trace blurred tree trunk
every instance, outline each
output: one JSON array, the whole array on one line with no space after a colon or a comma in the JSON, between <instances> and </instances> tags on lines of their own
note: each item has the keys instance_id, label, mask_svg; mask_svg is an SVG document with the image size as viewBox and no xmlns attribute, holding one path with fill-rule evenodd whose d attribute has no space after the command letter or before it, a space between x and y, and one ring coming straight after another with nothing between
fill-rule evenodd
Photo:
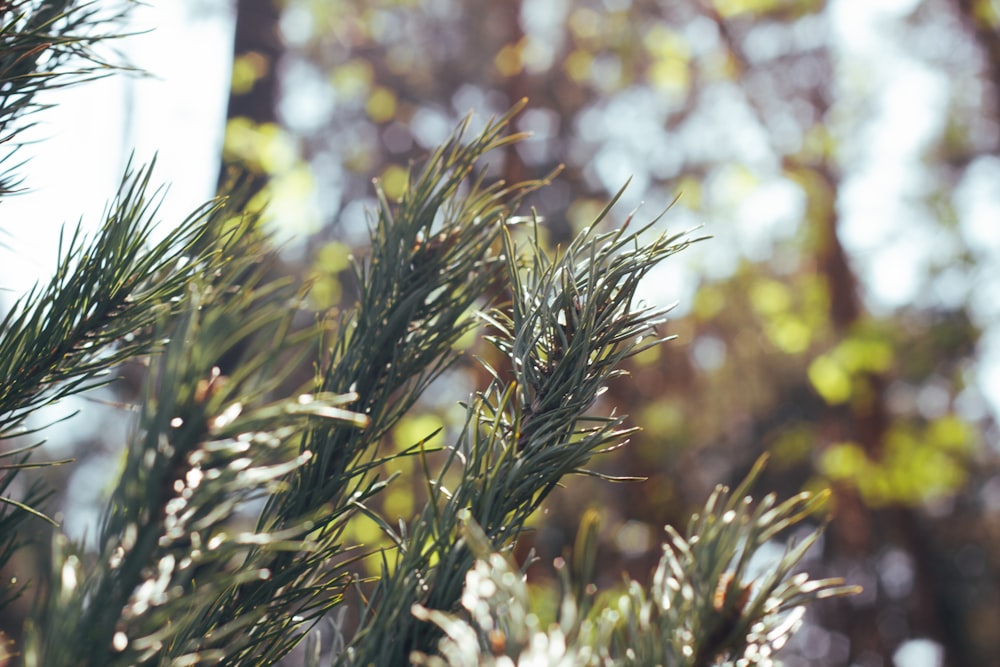
<instances>
[{"instance_id":1,"label":"blurred tree trunk","mask_svg":"<svg viewBox=\"0 0 1000 667\"><path fill-rule=\"evenodd\" d=\"M853 558L878 559L894 546L901 548L913 557L913 591L904 611L914 635L927 637L941 644L945 655L944 664L953 667L970 664L962 658L964 639L951 621L956 601L953 593L942 586L936 573L939 556L935 541L930 540L916 509L900 505L878 510L868 506L853 485L840 484L835 487L837 515L831 526L830 539L832 548ZM858 282L840 238L839 217L836 206L840 179L834 166L824 162L813 165L796 165L808 171L822 196L814 197L809 216L817 226L816 267L828 287L830 322L839 339L847 339L866 316L858 291ZM872 461L882 461L891 419L887 403L888 382L884 374L869 372L863 378L867 389L844 407L829 406L820 427L829 437L827 442L857 442ZM869 610L858 610L842 616L850 627L853 655L868 650L878 653L886 664L891 664L898 644L879 629L878 614L885 605L877 605Z\"/></svg>"},{"instance_id":2,"label":"blurred tree trunk","mask_svg":"<svg viewBox=\"0 0 1000 667\"><path fill-rule=\"evenodd\" d=\"M255 125L277 122L276 106L278 90L277 65L285 49L279 33L280 8L277 0L238 0L236 4L236 19L233 52L233 80L237 85L231 85L227 109L227 136L232 120L239 118L248 119ZM234 179L238 179L249 198L267 187L268 175L241 161L233 160L224 149L218 183L220 191L228 188ZM218 359L218 366L226 373L237 367L245 345L238 345ZM290 270L283 262L272 267L271 274L276 276ZM252 71L252 84L247 88L246 83Z\"/></svg>"},{"instance_id":3,"label":"blurred tree trunk","mask_svg":"<svg viewBox=\"0 0 1000 667\"><path fill-rule=\"evenodd\" d=\"M234 69L241 68L253 72L253 84L247 89L231 88L227 111L227 122L237 118L246 118L257 124L276 122L277 84L276 68L284 49L279 32L280 9L275 0L238 0L236 7L236 17L234 47ZM228 179L230 167L246 166L227 163L224 158L219 180L220 186ZM257 178L251 187L256 191L264 187L266 181L262 176Z\"/></svg>"},{"instance_id":4,"label":"blurred tree trunk","mask_svg":"<svg viewBox=\"0 0 1000 667\"><path fill-rule=\"evenodd\" d=\"M511 0L504 6L504 15L508 22L507 29L509 36L508 44L516 46L523 42L525 35L521 20L521 0ZM525 165L519 156L516 145L510 147L506 152L503 178L508 183L519 183L526 179ZM507 77L505 84L507 95L510 105L529 95L530 89L522 64L514 73Z\"/></svg>"},{"instance_id":5,"label":"blurred tree trunk","mask_svg":"<svg viewBox=\"0 0 1000 667\"><path fill-rule=\"evenodd\" d=\"M980 99L984 116L995 118L1000 105L1000 18L996 2L989 0L953 0L951 7L980 53L982 72L979 77L986 82ZM949 625L957 641L947 648L958 656L949 665L966 665L981 664L982 655L991 655L996 650L997 642L995 633L980 630L984 625L988 627L991 622L981 620L995 614L996 604L986 602L982 595L960 597L953 593L951 607L943 612L952 614ZM963 146L950 163L963 169L978 157L998 154L1000 145L995 138L977 137L977 141L969 146ZM969 530L982 540L985 548L995 548L996 542L989 517L964 518L964 524L972 526ZM995 591L998 578L996 560L991 558L992 566L987 568L987 574L981 576L980 585ZM941 553L939 564L953 566L954 553ZM956 583L954 576L946 580L937 576L938 587Z\"/></svg>"},{"instance_id":6,"label":"blurred tree trunk","mask_svg":"<svg viewBox=\"0 0 1000 667\"><path fill-rule=\"evenodd\" d=\"M891 548L901 548L913 557L913 590L902 612L913 636L929 637L943 646L946 666L956 667L967 664L960 656L963 638L949 618L955 606L955 595L939 583L934 571L939 549L929 540L917 510L901 505L878 510L869 506L852 483L839 483L834 486L836 513L827 541L829 552L864 562L875 562ZM867 317L849 256L840 239L840 217L837 205L841 180L838 166L830 155L804 160L787 154L782 161L786 174L801 183L808 196L806 217L812 228L813 243L804 250L811 253L814 269L827 288L829 324L838 341L848 339ZM888 380L884 373L870 372L857 379L866 386L846 404L825 406L818 418L822 444L857 442L870 461L883 461L886 437L892 420L887 402ZM851 652L854 659L867 651L879 655L884 664L892 664L901 638L888 636L879 625L884 622L885 602L868 607L855 608L832 621L851 637ZM730 55L744 73L753 71L754 63L743 51L743 43L720 14L710 9L705 11L715 21ZM818 119L829 117L831 98L822 93L811 98ZM762 127L767 127L766 110L747 97Z\"/></svg>"},{"instance_id":7,"label":"blurred tree trunk","mask_svg":"<svg viewBox=\"0 0 1000 667\"><path fill-rule=\"evenodd\" d=\"M997 11L995 3L988 0L955 0L955 6L958 13L967 26L982 52L987 70L987 75L993 84L995 96L1000 96L1000 28L997 24Z\"/></svg>"},{"instance_id":8,"label":"blurred tree trunk","mask_svg":"<svg viewBox=\"0 0 1000 667\"><path fill-rule=\"evenodd\" d=\"M913 590L905 611L914 635L928 637L941 644L945 655L944 664L953 667L972 665L962 657L964 638L952 621L956 603L954 592L941 585L936 563L940 560L935 540L930 539L922 518L914 508L898 505L879 510L868 507L853 485L838 485L835 490L838 514L831 527L830 538L839 542L832 547L856 558L878 558L895 545L903 549L913 557ZM857 280L840 237L836 201L840 180L831 165L808 166L825 191L814 219L819 228L816 266L825 279L829 295L831 324L840 339L848 337L867 315L858 294ZM863 377L867 389L845 408L829 407L826 412L827 432L837 441L856 441L873 461L882 461L891 419L887 403L888 381L883 373L870 372ZM843 616L851 619L854 655L863 647L879 653L889 665L898 646L878 630L878 618L873 614L855 614ZM872 612L884 608L879 604Z\"/></svg>"}]
</instances>

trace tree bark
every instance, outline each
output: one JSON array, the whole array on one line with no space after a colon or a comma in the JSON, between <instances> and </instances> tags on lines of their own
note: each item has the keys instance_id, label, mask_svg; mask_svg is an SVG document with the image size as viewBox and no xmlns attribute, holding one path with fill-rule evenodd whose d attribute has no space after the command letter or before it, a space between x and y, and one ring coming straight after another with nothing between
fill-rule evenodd
<instances>
[{"instance_id":1,"label":"tree bark","mask_svg":"<svg viewBox=\"0 0 1000 667\"><path fill-rule=\"evenodd\" d=\"M227 110L227 121L237 118L248 118L256 124L276 122L277 84L276 68L284 50L279 31L280 9L274 0L238 0L236 7L236 19L234 43L234 64L240 57L253 56L261 69L252 87L244 92L230 92ZM227 182L231 167L240 165L227 164L224 159L219 179L220 187ZM255 191L264 187L264 179L260 178L251 186Z\"/></svg>"}]
</instances>

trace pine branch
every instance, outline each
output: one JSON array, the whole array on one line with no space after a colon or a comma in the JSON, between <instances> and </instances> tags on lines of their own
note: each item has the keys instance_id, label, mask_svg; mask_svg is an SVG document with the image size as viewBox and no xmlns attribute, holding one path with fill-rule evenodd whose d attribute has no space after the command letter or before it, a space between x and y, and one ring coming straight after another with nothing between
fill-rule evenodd
<instances>
[{"instance_id":1,"label":"pine branch","mask_svg":"<svg viewBox=\"0 0 1000 667\"><path fill-rule=\"evenodd\" d=\"M628 582L625 591L598 606L594 591L570 581L565 562L557 560L562 586L558 623L542 628L532 609L523 575L503 554L496 552L486 534L466 515L460 533L477 559L466 575L462 597L463 616L415 605L413 614L444 631L436 656L417 652L411 657L415 664L431 667L483 667L545 664L572 667L619 667L627 665L669 665L679 667L700 667L716 664L736 665L773 664L775 655L801 623L804 606L825 598L854 594L859 590L836 579L810 580L807 574L791 574L822 529L815 530L805 541L788 547L784 555L756 581L747 580L747 563L771 538L810 517L825 501L825 496L803 494L779 504L769 495L755 509L750 498L743 495L761 468L760 463L736 493L718 486L701 514L693 518L686 538L669 528L662 558L648 590L636 582ZM573 555L577 560L594 560L597 541L584 539L577 542L587 553Z\"/></svg>"},{"instance_id":2,"label":"pine branch","mask_svg":"<svg viewBox=\"0 0 1000 667\"><path fill-rule=\"evenodd\" d=\"M625 359L663 340L653 330L665 312L633 303L639 280L656 264L688 245L681 235L663 235L645 243L649 226L627 235L625 228L609 233L595 233L592 226L555 259L547 258L536 239L523 260L508 231L504 235L507 277L513 293L510 307L493 311L488 320L498 332L490 340L509 357L514 378L506 379L494 370L494 383L470 403L465 432L442 470L429 486L430 503L404 534L394 535L399 552L371 598L361 630L339 662L346 664L402 665L412 650L430 650L438 635L408 613L414 603L437 610L451 610L460 598L462 578L472 563L473 555L459 539L462 515L469 514L482 529L495 550L509 549L529 517L565 475L580 471L594 453L621 443L631 431L623 427L623 416L590 417L586 415L607 381L621 373L620 364Z\"/></svg>"},{"instance_id":3,"label":"pine branch","mask_svg":"<svg viewBox=\"0 0 1000 667\"><path fill-rule=\"evenodd\" d=\"M0 4L0 143L5 151L0 157L0 166L10 165L0 171L0 197L18 190L19 180L15 172L23 163L14 163L20 144L16 137L32 125L24 122L25 118L51 105L38 100L38 94L98 78L126 67L112 64L98 53L98 46L124 35L119 31L104 29L118 24L129 9L123 6L110 10L97 1L66 0L10 0Z\"/></svg>"},{"instance_id":4,"label":"pine branch","mask_svg":"<svg viewBox=\"0 0 1000 667\"><path fill-rule=\"evenodd\" d=\"M26 523L38 514L37 508L52 495L38 480L33 480L16 503L0 503L0 561L0 568L5 568L15 552L29 541L22 532ZM30 450L0 453L0 459L10 459L14 462L0 465L0 496L7 497L17 474L29 464ZM16 577L0 584L0 608L6 607L25 591L28 582L18 581Z\"/></svg>"},{"instance_id":5,"label":"pine branch","mask_svg":"<svg viewBox=\"0 0 1000 667\"><path fill-rule=\"evenodd\" d=\"M522 138L504 133L516 109L486 126L478 136L466 140L467 120L435 154L407 189L395 211L382 195L369 258L354 269L361 294L356 309L338 324L331 362L324 375L324 389L332 391L356 390L362 398L359 407L370 416L377 429L367 432L363 440L327 443L330 454L308 468L302 484L303 494L292 502L307 507L331 493L341 493L339 476L349 462L380 440L455 357L453 345L475 322L472 312L475 303L489 297L503 266L491 250L504 220L520 197L543 183L531 182L505 187L505 183L484 184L482 176L472 177L477 162L486 154ZM467 193L458 189L469 179Z\"/></svg>"},{"instance_id":6,"label":"pine branch","mask_svg":"<svg viewBox=\"0 0 1000 667\"><path fill-rule=\"evenodd\" d=\"M346 522L386 485L373 474L383 461L377 445L440 373L455 359L454 344L475 322L473 308L494 290L503 264L491 252L503 220L520 197L543 183L531 182L508 186L502 183L487 184L473 172L483 155L520 138L505 133L513 112L491 123L469 140L466 121L412 180L397 207L390 204L378 188L380 205L372 234L370 257L354 266L360 297L355 309L337 323L330 359L318 379L318 391L359 396L352 408L370 419L370 427L359 432L321 426L306 433L301 449L316 454L294 473L288 489L271 496L257 525L260 532L283 532L307 519L314 522L311 539L315 547L310 553L287 552L270 554L266 565L272 576L237 587L197 625L200 630L238 622L246 624L246 647L226 654L223 665L270 665L290 650L310 626L341 601L350 581L348 567L355 556L343 546L341 536Z\"/></svg>"},{"instance_id":7,"label":"pine branch","mask_svg":"<svg viewBox=\"0 0 1000 667\"><path fill-rule=\"evenodd\" d=\"M98 2L13 0L0 3L0 180L0 198L18 187L16 155L20 145L18 135L32 125L24 119L49 105L37 99L38 94L98 77L116 68L98 55L97 46L120 35L101 31L102 26L115 23L127 11L121 7L111 11L101 8ZM84 337L94 332L86 327L76 327L77 339L45 340L44 336L71 332L45 326L45 320L54 319L51 308L71 305L65 299L46 304L45 298L55 296L55 283L47 290L37 288L14 304L0 324L0 442L14 435L27 435L35 431L24 426L25 419L32 411L67 394L83 389L98 372L95 367L80 367L76 374L67 370L73 363L104 354L107 350ZM23 470L44 465L29 460L30 453L40 442L0 454L0 557L2 567L21 544L18 530L31 515L47 519L36 507L49 495L34 482L19 501L7 494L15 478ZM73 260L71 248L62 258L60 270L65 272ZM10 600L0 596L0 607ZM19 591L5 585L5 591Z\"/></svg>"},{"instance_id":8,"label":"pine branch","mask_svg":"<svg viewBox=\"0 0 1000 667\"><path fill-rule=\"evenodd\" d=\"M288 333L301 296L299 288L287 282L265 282L269 244L246 223L233 233L232 256L204 281L190 284L183 312L162 331L168 341L151 374L139 427L129 444L125 466L103 520L96 561L90 562L77 546L58 541L52 587L37 625L30 629L25 653L29 664L80 665L192 664L215 661L239 651L247 642L246 627L262 620L266 607L206 628L199 623L233 595L233 589L272 576L267 566L274 552L308 553L316 546L307 536L322 516L302 516L279 532L246 531L235 522L250 503L282 490L286 477L308 460L312 453L298 449L304 432L320 420L348 429L367 424L367 419L345 408L355 395L304 395L276 401L268 397L285 368L295 367L294 356L315 346L315 329L298 336ZM215 361L237 349L244 349L234 373L222 376Z\"/></svg>"},{"instance_id":9,"label":"pine branch","mask_svg":"<svg viewBox=\"0 0 1000 667\"><path fill-rule=\"evenodd\" d=\"M684 537L667 526L668 540L647 595L633 586L627 594L631 613L616 626L610 637L613 652L623 655L629 650L634 651L640 663L659 662L687 667L707 667L720 659L750 664L771 659L800 625L805 605L829 597L854 594L859 590L838 579L810 580L806 574L791 574L822 532L822 527L816 529L800 542L787 545L784 555L754 579L749 570L750 559L777 535L819 513L826 503L828 494L802 493L779 504L772 493L755 506L747 492L765 464L762 458L737 490L717 486L702 512L693 516Z\"/></svg>"},{"instance_id":10,"label":"pine branch","mask_svg":"<svg viewBox=\"0 0 1000 667\"><path fill-rule=\"evenodd\" d=\"M150 190L152 168L128 169L117 197L106 214L103 226L92 242L84 239L78 226L68 240L60 239L60 262L52 279L45 285L37 285L14 303L0 324L0 439L23 434L24 419L37 409L65 397L107 383L107 370L124 361L149 352L158 342L151 336L152 326L182 307L181 299L190 283L226 261L222 222L229 213L221 203L203 207L155 245L149 240L156 223L159 194ZM203 249L192 255L197 244Z\"/></svg>"},{"instance_id":11,"label":"pine branch","mask_svg":"<svg viewBox=\"0 0 1000 667\"><path fill-rule=\"evenodd\" d=\"M234 231L226 226L232 209L224 200L202 207L156 244L150 243L161 195L150 190L152 166L126 172L117 197L105 215L105 223L92 241L84 239L78 226L68 241L60 241L60 262L52 279L46 285L38 285L16 301L0 323L0 441L37 432L42 426L26 426L27 418L40 408L114 380L109 371L120 363L147 354L164 342L153 333L187 306L185 296L191 284L215 273L231 259ZM0 503L15 503L13 499L0 495Z\"/></svg>"}]
</instances>

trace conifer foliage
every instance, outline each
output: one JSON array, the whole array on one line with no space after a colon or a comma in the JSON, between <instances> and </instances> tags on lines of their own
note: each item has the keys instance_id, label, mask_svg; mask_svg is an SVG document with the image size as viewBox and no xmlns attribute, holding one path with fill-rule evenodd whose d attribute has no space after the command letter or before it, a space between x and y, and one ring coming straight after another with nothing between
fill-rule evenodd
<instances>
[{"instance_id":1,"label":"conifer foliage","mask_svg":"<svg viewBox=\"0 0 1000 667\"><path fill-rule=\"evenodd\" d=\"M585 472L591 457L625 442L632 428L624 415L592 413L606 382L623 374L622 361L665 340L657 331L666 311L636 302L636 288L646 272L692 242L687 235L657 234L657 222L611 229L605 213L563 250L547 253L538 239L538 221L515 215L520 199L546 181L506 184L486 179L483 157L522 138L507 129L516 109L473 132L466 122L412 174L402 198L392 203L379 188L369 247L353 265L358 300L341 314L325 313L303 328L306 290L295 280L273 278L277 250L237 186L181 221L159 221L152 167L130 166L94 237L67 230L56 275L6 306L0 326L0 562L11 561L27 521L46 520L45 489L32 483L40 407L111 381L120 363L137 360L149 367L143 394L92 550L57 533L51 547L51 571L44 584L6 590L2 603L24 594L36 601L17 652L25 665L42 666L208 665L275 665L308 637L307 664L372 665L656 664L701 666L720 660L767 663L798 621L803 603L848 591L838 582L791 574L818 532L788 552L767 574L750 580L748 559L783 530L813 514L822 497L750 503L746 488L717 492L684 536L668 528L663 559L648 590L633 581L612 606L599 605L587 583L594 556L594 522L586 524L555 624L544 627L530 608L522 572L509 555L526 522L566 475ZM115 26L92 2L0 2L0 128L8 148L0 191L6 197L18 186L16 151L19 134L42 107L35 93L105 74L109 67L98 54ZM457 356L458 341L472 330L481 331L505 362L467 402L465 427L436 455L423 440L400 453L386 453L379 444ZM424 465L427 498L412 519L392 526L369 503L393 481L379 475L382 465L395 456L417 457ZM394 547L381 550L381 576L359 583L359 558L372 555L345 539L347 525L361 516L376 521ZM325 652L315 640L318 621L350 605L359 621ZM299 387L292 368L315 368L314 379ZM173 228L160 242L151 240L156 223ZM252 529L240 517L254 513Z\"/></svg>"}]
</instances>

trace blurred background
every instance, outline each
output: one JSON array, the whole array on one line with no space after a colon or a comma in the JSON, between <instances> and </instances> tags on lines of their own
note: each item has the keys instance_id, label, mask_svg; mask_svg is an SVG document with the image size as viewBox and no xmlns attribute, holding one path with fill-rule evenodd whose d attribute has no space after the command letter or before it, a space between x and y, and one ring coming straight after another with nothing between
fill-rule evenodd
<instances>
[{"instance_id":1,"label":"blurred background","mask_svg":"<svg viewBox=\"0 0 1000 667\"><path fill-rule=\"evenodd\" d=\"M0 251L0 280L22 290L51 265L58 222L96 219L134 146L140 160L160 150L160 177L173 184L162 215L176 220L214 192L228 165L258 172L269 219L286 245L286 269L314 279L317 309L351 303L347 255L365 244L375 176L391 197L400 194L409 165L425 156L471 111L475 125L528 97L515 126L533 137L492 160L491 173L511 181L540 177L564 163L563 174L529 201L545 220L546 241L555 248L591 222L612 195L631 179L608 225L620 224L633 208L639 221L655 218L677 198L659 226L709 236L649 276L643 298L654 305L678 302L663 330L677 340L633 360L630 378L612 384L597 411L617 408L643 429L628 446L594 462L603 473L648 477L642 484L575 479L552 498L527 541L547 563L572 543L579 518L588 507L599 507L604 517L601 584L613 587L624 570L642 581L658 559L663 523L683 524L716 483L735 483L763 451L772 458L759 492L832 489L834 518L809 568L865 587L862 596L818 606L784 656L786 664L922 667L998 664L1000 629L1000 481L996 422L1000 398L1000 3L995 0L291 0L161 0L136 8L122 52L153 77L117 77L78 88L34 130L43 139L27 175L31 192L4 206L7 220L24 219ZM93 418L49 431L50 453L78 452L78 464L62 469L66 524L81 537L117 463L117 444L128 425L120 409L86 405ZM450 370L421 411L402 423L393 438L402 447L444 425L446 438L462 425L459 401L485 379L472 362ZM391 487L382 507L391 522L412 512L416 493L405 480ZM359 526L357 540L377 539Z\"/></svg>"}]
</instances>

